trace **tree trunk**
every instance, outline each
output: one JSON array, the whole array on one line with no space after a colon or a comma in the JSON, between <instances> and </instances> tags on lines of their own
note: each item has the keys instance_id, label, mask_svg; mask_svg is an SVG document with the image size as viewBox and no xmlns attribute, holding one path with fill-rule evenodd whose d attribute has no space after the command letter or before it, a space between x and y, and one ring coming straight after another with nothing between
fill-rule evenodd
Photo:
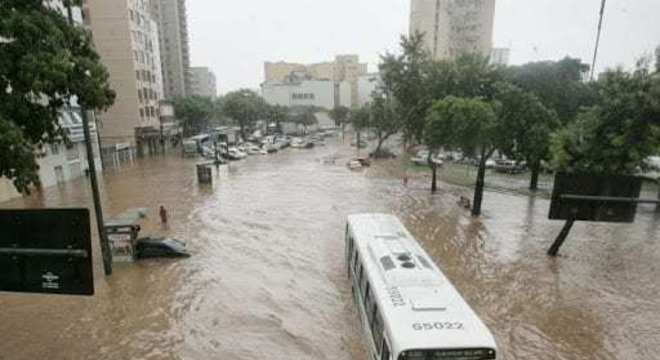
<instances>
[{"instance_id":1,"label":"tree trunk","mask_svg":"<svg viewBox=\"0 0 660 360\"><path fill-rule=\"evenodd\" d=\"M436 193L437 189L437 166L434 164L431 165L432 171L432 177L431 192L432 194Z\"/></svg>"},{"instance_id":2,"label":"tree trunk","mask_svg":"<svg viewBox=\"0 0 660 360\"><path fill-rule=\"evenodd\" d=\"M245 126L241 124L240 127L240 132L241 140L244 141L245 141Z\"/></svg>"},{"instance_id":3,"label":"tree trunk","mask_svg":"<svg viewBox=\"0 0 660 360\"><path fill-rule=\"evenodd\" d=\"M657 180L658 194L658 200L660 200L660 179ZM659 213L660 213L660 203L656 205L656 212Z\"/></svg>"},{"instance_id":4,"label":"tree trunk","mask_svg":"<svg viewBox=\"0 0 660 360\"><path fill-rule=\"evenodd\" d=\"M383 142L384 144L385 138L381 135L379 135L379 140L376 148L374 151L374 157L376 158L379 156L380 150L381 149Z\"/></svg>"},{"instance_id":5,"label":"tree trunk","mask_svg":"<svg viewBox=\"0 0 660 360\"><path fill-rule=\"evenodd\" d=\"M486 161L485 151L482 150L482 152L478 170L477 179L475 189L472 211L472 216L481 216L481 208L482 204L485 181Z\"/></svg>"},{"instance_id":6,"label":"tree trunk","mask_svg":"<svg viewBox=\"0 0 660 360\"><path fill-rule=\"evenodd\" d=\"M538 190L538 182L540 171L540 161L536 161L532 163L531 172L531 176L529 190L534 191Z\"/></svg>"},{"instance_id":7,"label":"tree trunk","mask_svg":"<svg viewBox=\"0 0 660 360\"><path fill-rule=\"evenodd\" d=\"M359 158L360 152L360 131L358 131L357 134L356 147L357 151L357 155Z\"/></svg>"}]
</instances>

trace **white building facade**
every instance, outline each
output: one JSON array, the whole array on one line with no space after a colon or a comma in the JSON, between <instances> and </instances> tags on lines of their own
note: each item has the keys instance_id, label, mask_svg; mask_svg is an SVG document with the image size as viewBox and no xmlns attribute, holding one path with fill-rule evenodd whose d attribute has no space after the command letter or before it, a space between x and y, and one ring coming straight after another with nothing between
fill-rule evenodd
<instances>
[{"instance_id":1,"label":"white building facade","mask_svg":"<svg viewBox=\"0 0 660 360\"><path fill-rule=\"evenodd\" d=\"M60 124L68 136L69 143L60 142L42 146L34 150L39 168L38 173L42 189L67 182L87 175L88 165L80 108L73 108L60 111L59 118ZM96 170L100 173L102 169L99 146L95 124L92 113L88 112L90 131L90 135ZM0 202L22 196L14 188L12 183L7 178L0 178Z\"/></svg>"},{"instance_id":2,"label":"white building facade","mask_svg":"<svg viewBox=\"0 0 660 360\"><path fill-rule=\"evenodd\" d=\"M263 83L261 86L262 95L266 102L272 105L281 105L290 107L303 106L315 106L329 110L340 105L349 107L351 103L351 87L349 83L344 81L340 82L336 82L329 80L303 80L294 82L286 82L274 81Z\"/></svg>"}]
</instances>

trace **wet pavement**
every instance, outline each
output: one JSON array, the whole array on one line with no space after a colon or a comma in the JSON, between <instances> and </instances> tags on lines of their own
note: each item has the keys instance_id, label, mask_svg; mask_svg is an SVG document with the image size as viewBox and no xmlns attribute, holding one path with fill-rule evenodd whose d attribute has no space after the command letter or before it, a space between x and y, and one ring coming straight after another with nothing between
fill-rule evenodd
<instances>
[{"instance_id":1,"label":"wet pavement","mask_svg":"<svg viewBox=\"0 0 660 360\"><path fill-rule=\"evenodd\" d=\"M350 172L345 165L353 150L330 139L327 146L255 157L220 168L211 187L198 185L195 178L195 160L173 156L145 159L105 174L102 181L105 216L117 215L129 208L148 207L152 211L143 224L142 234L165 234L187 241L193 257L182 260L153 260L115 266L114 276L104 279L100 263L96 264L96 296L87 298L0 293L0 359L366 359L365 350L343 265L343 234L346 215L356 212L391 212L397 214L492 330L505 359L655 359L660 350L660 218L650 206L640 206L636 223L623 225L577 223L557 259L549 259L544 253L564 224L547 220L548 200L494 192L486 193L483 218L474 219L456 204L458 196L470 191L442 184L437 195L430 196L426 181L412 180L406 188L392 170L397 161L377 165L366 171ZM44 195L3 203L0 207L35 206L91 206L87 181L83 179L47 190ZM163 229L158 222L157 208L162 204L169 210L170 229Z\"/></svg>"}]
</instances>

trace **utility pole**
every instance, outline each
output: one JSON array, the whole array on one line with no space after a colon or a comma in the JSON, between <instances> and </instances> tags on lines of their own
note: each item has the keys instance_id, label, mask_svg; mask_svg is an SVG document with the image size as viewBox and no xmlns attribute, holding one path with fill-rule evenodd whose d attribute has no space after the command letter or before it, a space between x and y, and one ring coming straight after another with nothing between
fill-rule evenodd
<instances>
[{"instance_id":1,"label":"utility pole","mask_svg":"<svg viewBox=\"0 0 660 360\"><path fill-rule=\"evenodd\" d=\"M79 104L81 113L88 165L88 169L91 185L96 218L105 275L107 276L112 274L112 256L104 224L103 212L101 202L96 171L96 167L91 140L89 125L89 120L87 112L82 104ZM67 11L68 19L71 26L75 26L70 0L65 1Z\"/></svg>"},{"instance_id":2,"label":"utility pole","mask_svg":"<svg viewBox=\"0 0 660 360\"><path fill-rule=\"evenodd\" d=\"M591 70L590 80L592 80L593 82L594 76L596 63L598 52L601 34L602 28L602 23L604 15L606 0L602 0L599 19L597 31L596 43L595 46Z\"/></svg>"}]
</instances>

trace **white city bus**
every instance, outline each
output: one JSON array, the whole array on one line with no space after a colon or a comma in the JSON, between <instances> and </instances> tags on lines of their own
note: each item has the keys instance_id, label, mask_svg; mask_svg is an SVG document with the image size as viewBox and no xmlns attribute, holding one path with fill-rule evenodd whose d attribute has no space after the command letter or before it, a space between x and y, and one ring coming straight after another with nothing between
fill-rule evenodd
<instances>
[{"instance_id":1,"label":"white city bus","mask_svg":"<svg viewBox=\"0 0 660 360\"><path fill-rule=\"evenodd\" d=\"M489 330L412 236L395 216L384 214L361 214L349 216L346 231L346 259L354 297L371 354L370 359L381 360L475 360L496 359L496 344Z\"/></svg>"}]
</instances>

